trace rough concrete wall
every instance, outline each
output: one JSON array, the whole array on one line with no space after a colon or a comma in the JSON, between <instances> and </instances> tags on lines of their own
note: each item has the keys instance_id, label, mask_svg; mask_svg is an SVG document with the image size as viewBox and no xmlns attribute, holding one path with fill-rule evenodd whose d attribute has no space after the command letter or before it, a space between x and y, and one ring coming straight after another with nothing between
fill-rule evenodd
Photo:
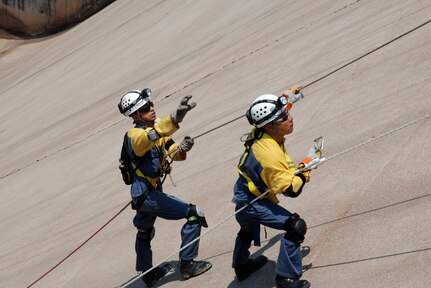
<instances>
[{"instance_id":1,"label":"rough concrete wall","mask_svg":"<svg viewBox=\"0 0 431 288\"><path fill-rule=\"evenodd\" d=\"M57 32L84 20L113 2L115 0L1 0L0 7L0 28L3 28L13 33L20 34L26 36L36 36L45 35Z\"/></svg>"}]
</instances>

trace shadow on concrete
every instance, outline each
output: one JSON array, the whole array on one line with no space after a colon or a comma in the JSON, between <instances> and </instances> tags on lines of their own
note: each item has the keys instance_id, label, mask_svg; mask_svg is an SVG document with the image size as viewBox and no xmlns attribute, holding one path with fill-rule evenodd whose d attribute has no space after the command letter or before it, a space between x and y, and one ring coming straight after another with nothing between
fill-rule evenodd
<instances>
[{"instance_id":1,"label":"shadow on concrete","mask_svg":"<svg viewBox=\"0 0 431 288\"><path fill-rule=\"evenodd\" d=\"M173 266L172 267L172 271L170 272L158 282L157 283L154 287L159 287L170 282L182 280L182 276L180 274L178 269L176 269L180 266L178 261L169 261L169 262L162 263L164 264L168 263ZM131 288L145 288L147 287L145 283L140 279L138 279L126 287ZM117 288L122 287L127 283L136 277L136 275L135 275L125 282L118 286L117 287Z\"/></svg>"},{"instance_id":2,"label":"shadow on concrete","mask_svg":"<svg viewBox=\"0 0 431 288\"><path fill-rule=\"evenodd\" d=\"M274 273L276 266L276 261L269 260L266 265L261 268L255 272L246 279L240 282L236 278L232 280L232 282L226 287L229 288L246 287L250 288L259 287L273 287L275 283L275 273ZM254 258L257 256L255 252L252 258Z\"/></svg>"},{"instance_id":3,"label":"shadow on concrete","mask_svg":"<svg viewBox=\"0 0 431 288\"><path fill-rule=\"evenodd\" d=\"M275 284L275 276L276 262L272 260L268 260L267 264L244 280L240 282L235 278L226 288L247 287L251 288L258 287L273 287ZM266 244L251 255L251 258L255 258L259 256L264 254L264 252L274 246L283 237L284 233L275 236L266 241L261 242ZM300 248L303 259L310 254L311 248L308 246L304 246ZM222 253L206 258L206 260L213 258L233 252L232 250ZM304 272L308 270L312 267L312 263L303 266L303 270Z\"/></svg>"},{"instance_id":4,"label":"shadow on concrete","mask_svg":"<svg viewBox=\"0 0 431 288\"><path fill-rule=\"evenodd\" d=\"M255 275L274 275L276 264L276 262L269 260L267 264L249 278L241 282L240 282L235 279L229 284L228 288L241 287L271 287L269 281L273 281L271 277L258 277ZM424 248L415 250L390 254L354 260L335 263L325 264L314 266L311 263L303 265L303 272L312 269L317 269L344 265L390 257L413 253L417 253L431 250L431 248ZM420 196L373 209L357 213L311 226L309 229L315 228L339 221L392 207L399 205L431 196L431 194L426 194ZM181 275L178 269L179 265L178 261L169 261L174 270L157 283L157 287L161 286L170 282L183 280ZM264 254L264 252L273 246L282 238L284 233L280 233L267 240L262 241L265 245L250 256L254 258ZM232 253L234 250L229 250L203 259L208 261L208 260ZM305 258L309 254L311 250L309 246L302 246L301 251L302 257ZM127 287L133 288L138 287L142 287L142 282L138 280ZM122 284L122 285L134 278L134 277ZM257 282L255 278L260 278Z\"/></svg>"}]
</instances>

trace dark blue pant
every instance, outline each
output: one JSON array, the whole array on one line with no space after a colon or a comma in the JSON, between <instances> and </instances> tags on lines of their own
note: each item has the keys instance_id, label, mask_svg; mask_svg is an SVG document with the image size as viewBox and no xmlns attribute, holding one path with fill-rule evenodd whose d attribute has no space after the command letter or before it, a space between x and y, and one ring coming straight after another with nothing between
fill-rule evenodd
<instances>
[{"instance_id":1,"label":"dark blue pant","mask_svg":"<svg viewBox=\"0 0 431 288\"><path fill-rule=\"evenodd\" d=\"M237 214L236 215L236 220L240 225L242 230L252 234L257 229L259 229L259 224L272 228L280 230L284 230L283 226L286 220L293 214L279 205L267 200L259 200ZM277 263L276 272L280 276L292 278L300 278L302 275L302 257L300 251L300 245L282 237L281 241L280 250ZM250 254L249 249L251 245L251 239L245 239L237 236L233 255L233 267L236 267L236 265L246 263Z\"/></svg>"},{"instance_id":2,"label":"dark blue pant","mask_svg":"<svg viewBox=\"0 0 431 288\"><path fill-rule=\"evenodd\" d=\"M139 230L136 238L135 248L137 256L136 261L136 271L145 271L152 267L152 252L150 242L149 233L139 231L151 231L154 227L157 216L169 220L174 220L185 219L190 209L190 205L175 197L156 190L151 190L141 203L133 220L134 225ZM182 241L181 248L196 238L200 236L201 226L195 221L190 222L186 222L182 228L181 233ZM179 253L180 260L191 260L198 256L199 241L197 241ZM164 240L169 241L169 239Z\"/></svg>"}]
</instances>

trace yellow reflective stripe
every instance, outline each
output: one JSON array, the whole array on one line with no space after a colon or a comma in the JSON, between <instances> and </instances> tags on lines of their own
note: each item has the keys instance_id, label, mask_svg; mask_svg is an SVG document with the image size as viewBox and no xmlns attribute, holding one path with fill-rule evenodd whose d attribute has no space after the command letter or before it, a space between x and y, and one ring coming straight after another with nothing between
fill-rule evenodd
<instances>
[{"instance_id":1,"label":"yellow reflective stripe","mask_svg":"<svg viewBox=\"0 0 431 288\"><path fill-rule=\"evenodd\" d=\"M257 188L250 178L246 175L238 168L238 172L247 180L248 186L249 191L255 195L258 196L262 194Z\"/></svg>"},{"instance_id":2,"label":"yellow reflective stripe","mask_svg":"<svg viewBox=\"0 0 431 288\"><path fill-rule=\"evenodd\" d=\"M294 172L296 169L294 162L292 161L290 157L287 153L284 147L284 145L280 145L277 141L267 134L265 133L262 137L262 139L266 139L271 141L275 143L284 153L284 156L288 165L290 171Z\"/></svg>"},{"instance_id":3,"label":"yellow reflective stripe","mask_svg":"<svg viewBox=\"0 0 431 288\"><path fill-rule=\"evenodd\" d=\"M198 217L197 216L192 216L188 218L187 217L187 221L191 221L189 222L194 221L198 220Z\"/></svg>"},{"instance_id":4,"label":"yellow reflective stripe","mask_svg":"<svg viewBox=\"0 0 431 288\"><path fill-rule=\"evenodd\" d=\"M136 173L139 177L144 178L151 183L151 185L155 188L157 188L157 181L158 181L160 177L152 178L143 174L139 169L136 169ZM156 144L153 148L155 148L159 151L157 152L160 153L160 147L164 147L166 141L165 137L158 139L157 143ZM164 167L166 160L165 150L163 148L162 150L163 156L160 163L161 167ZM135 163L132 162L132 166L134 170L136 167ZM157 145L160 144L162 145Z\"/></svg>"},{"instance_id":5,"label":"yellow reflective stripe","mask_svg":"<svg viewBox=\"0 0 431 288\"><path fill-rule=\"evenodd\" d=\"M288 162L287 163L290 171L294 172L296 170L295 165L292 161Z\"/></svg>"},{"instance_id":6,"label":"yellow reflective stripe","mask_svg":"<svg viewBox=\"0 0 431 288\"><path fill-rule=\"evenodd\" d=\"M238 172L246 179L249 191L254 195L259 197L263 193L259 191L251 179L240 170L241 166L244 164L246 157L247 156L249 152L247 151L242 159L238 167ZM295 166L291 159L285 150L284 145L280 145L277 141L267 134L265 132L260 139L263 139L268 140L274 144L282 150L289 169L289 170L293 171L295 170ZM261 199L267 199L277 204L279 201L274 193L270 192ZM251 146L248 148L251 149Z\"/></svg>"},{"instance_id":7,"label":"yellow reflective stripe","mask_svg":"<svg viewBox=\"0 0 431 288\"><path fill-rule=\"evenodd\" d=\"M249 191L255 195L258 196L262 194L257 188L251 179L240 170L240 168L244 163L249 153L247 150L244 154L238 167L238 172L247 180L248 186Z\"/></svg>"},{"instance_id":8,"label":"yellow reflective stripe","mask_svg":"<svg viewBox=\"0 0 431 288\"><path fill-rule=\"evenodd\" d=\"M256 196L260 196L262 194L257 188L253 182L247 175L243 174L241 170L238 167L238 171L247 181L249 191ZM267 199L277 204L279 201L276 196L272 193L268 193L268 194L261 198L262 199Z\"/></svg>"},{"instance_id":9,"label":"yellow reflective stripe","mask_svg":"<svg viewBox=\"0 0 431 288\"><path fill-rule=\"evenodd\" d=\"M240 167L244 164L245 160L247 157L249 153L248 151L246 152L245 152L243 156L239 165L237 166Z\"/></svg>"}]
</instances>

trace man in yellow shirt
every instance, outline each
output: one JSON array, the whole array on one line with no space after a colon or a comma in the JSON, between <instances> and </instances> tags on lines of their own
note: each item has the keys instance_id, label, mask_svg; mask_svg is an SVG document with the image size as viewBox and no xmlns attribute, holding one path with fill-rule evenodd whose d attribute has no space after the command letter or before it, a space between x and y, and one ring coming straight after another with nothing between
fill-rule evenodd
<instances>
[{"instance_id":1,"label":"man in yellow shirt","mask_svg":"<svg viewBox=\"0 0 431 288\"><path fill-rule=\"evenodd\" d=\"M122 97L118 107L121 113L133 119L135 126L128 131L125 138L126 149L131 161L132 181L131 187L132 207L136 212L133 222L138 231L135 246L137 256L136 261L136 271L144 272L152 267L152 252L150 243L154 236L155 232L154 224L157 217L172 220L187 219L181 230L182 248L199 236L201 232L201 226L208 227L203 210L198 206L184 202L176 197L163 193L162 182L161 178L170 172L168 157L176 161L186 160L187 153L192 147L195 141L187 135L180 144L175 143L170 136L177 130L187 112L196 106L196 103L187 103L192 96L185 96L175 112L161 119L157 118L153 103L150 98L151 90L147 88L141 91L137 90L129 91ZM199 240L179 252L180 262L180 272L185 280L208 271L212 265L206 261L194 261L198 253ZM168 263L152 270L141 278L150 288L172 268Z\"/></svg>"},{"instance_id":2,"label":"man in yellow shirt","mask_svg":"<svg viewBox=\"0 0 431 288\"><path fill-rule=\"evenodd\" d=\"M249 259L251 240L258 238L260 224L268 227L286 231L282 240L276 270L276 288L306 288L311 286L307 280L300 280L302 273L302 259L300 249L300 245L303 241L307 229L305 221L297 214L289 211L278 204L277 195L281 194L288 197L296 197L300 195L306 182L311 178L309 170L294 176L295 166L284 147L285 136L293 132L293 119L287 108L290 104L285 96L278 96L270 94L266 94L257 98L247 111L246 116L250 123L254 127L245 143L246 150L241 157L238 166L239 177L234 187L234 196L232 200L236 205L236 211L247 205L249 206L236 215L236 219L240 226L240 230L236 238L233 256L233 265L238 281L243 280L267 263L267 258L262 255L254 259ZM261 199L249 204L254 199L270 189L269 193Z\"/></svg>"}]
</instances>

